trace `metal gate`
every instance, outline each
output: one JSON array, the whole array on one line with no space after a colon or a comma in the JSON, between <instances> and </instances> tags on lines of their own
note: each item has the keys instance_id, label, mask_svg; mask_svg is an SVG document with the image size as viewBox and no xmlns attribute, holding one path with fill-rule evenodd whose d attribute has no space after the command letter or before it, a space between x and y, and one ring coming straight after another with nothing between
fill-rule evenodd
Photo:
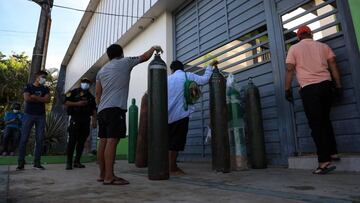
<instances>
[{"instance_id":1,"label":"metal gate","mask_svg":"<svg viewBox=\"0 0 360 203\"><path fill-rule=\"evenodd\" d=\"M355 84L360 80L356 76L355 64L351 61L355 55L356 50L351 54L348 42L356 39L349 35L348 29L350 22L346 20L346 2L333 0L313 0L309 1L289 0L282 0L277 2L277 8L278 15L282 29L282 44L285 54L291 45L297 43L297 39L295 34L299 26L305 24L312 28L314 35L314 39L326 43L334 50L341 73L342 84L344 88L344 99L334 102L331 114L331 119L333 124L339 151L342 152L360 152L359 142L360 140L359 136L360 132L359 93L358 88ZM300 97L298 93L299 86L295 80L292 86L295 98L295 102L294 107L290 106L293 124L295 141L294 146L294 151L301 154L312 153L316 152L315 146L311 136L311 132L309 128Z\"/></svg>"},{"instance_id":2,"label":"metal gate","mask_svg":"<svg viewBox=\"0 0 360 203\"><path fill-rule=\"evenodd\" d=\"M360 128L359 121L359 86L356 82L359 78L350 51L354 49L350 46L352 37L345 33L350 30L349 22L345 14L346 6L342 1L301 0L193 0L184 5L174 13L174 36L175 58L182 61L188 66L187 71L201 72L211 58L217 58L220 62L219 68L226 74L231 73L235 75L238 89L242 88L247 82L248 77L252 77L254 82L260 89L267 158L272 165L286 165L288 157L297 152L314 152L314 148L302 107L300 98L297 94L294 109L284 98L284 84L286 50L291 44L296 43L295 35L296 27L304 23L317 23L320 25L314 27L316 33L323 33L318 39L328 43L335 51L342 73L342 77L345 89L345 98L336 104L332 114L340 151L358 152L360 148L354 143L359 143ZM203 86L203 98L196 105L196 110L191 117L186 147L180 158L184 160L209 160L211 151L210 146L204 142L209 122L209 97L208 86ZM293 21L297 18L309 15L304 22ZM297 83L293 83L294 93L297 87ZM358 54L358 49L353 53Z\"/></svg>"}]
</instances>

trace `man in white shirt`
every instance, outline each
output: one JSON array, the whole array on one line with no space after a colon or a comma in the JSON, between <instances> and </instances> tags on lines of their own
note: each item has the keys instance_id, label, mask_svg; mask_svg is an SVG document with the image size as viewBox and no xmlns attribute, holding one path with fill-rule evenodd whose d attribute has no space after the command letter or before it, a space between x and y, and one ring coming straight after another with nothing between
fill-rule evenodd
<instances>
[{"instance_id":1,"label":"man in white shirt","mask_svg":"<svg viewBox=\"0 0 360 203\"><path fill-rule=\"evenodd\" d=\"M170 174L175 175L181 175L186 173L177 166L176 161L178 155L178 151L183 151L185 146L187 133L188 133L189 117L192 112L194 112L194 107L190 106L186 108L184 92L184 84L186 80L186 76L190 81L195 81L199 85L203 85L207 84L212 74L212 67L219 62L213 61L206 69L204 74L200 76L196 74L184 71L184 65L179 61L173 61L170 66L172 74L168 76L168 122L169 144L169 160Z\"/></svg>"}]
</instances>

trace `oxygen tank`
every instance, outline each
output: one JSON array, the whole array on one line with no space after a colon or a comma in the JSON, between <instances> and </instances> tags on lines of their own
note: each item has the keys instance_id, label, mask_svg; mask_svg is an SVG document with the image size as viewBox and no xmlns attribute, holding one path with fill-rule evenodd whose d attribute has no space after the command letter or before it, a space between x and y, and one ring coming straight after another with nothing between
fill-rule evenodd
<instances>
[{"instance_id":1,"label":"oxygen tank","mask_svg":"<svg viewBox=\"0 0 360 203\"><path fill-rule=\"evenodd\" d=\"M141 102L140 115L139 127L137 141L136 154L136 158L135 163L136 167L142 168L147 167L148 157L148 106L148 95L149 94L145 93L142 98Z\"/></svg>"},{"instance_id":2,"label":"oxygen tank","mask_svg":"<svg viewBox=\"0 0 360 203\"><path fill-rule=\"evenodd\" d=\"M245 107L246 111L246 123L250 146L251 164L253 169L262 169L267 167L265 152L264 133L262 119L260 99L259 91L250 78L248 84L246 88L246 103Z\"/></svg>"},{"instance_id":3,"label":"oxygen tank","mask_svg":"<svg viewBox=\"0 0 360 203\"><path fill-rule=\"evenodd\" d=\"M219 71L216 65L210 80L210 116L212 139L211 137L212 153L212 169L216 171L225 173L230 172L230 157L229 144L228 129L227 116L226 90L225 78Z\"/></svg>"},{"instance_id":4,"label":"oxygen tank","mask_svg":"<svg viewBox=\"0 0 360 203\"><path fill-rule=\"evenodd\" d=\"M128 159L128 163L133 163L135 162L136 150L137 139L138 129L138 108L135 103L136 103L136 101L133 97L131 106L129 108L129 138L128 155L129 153Z\"/></svg>"},{"instance_id":5,"label":"oxygen tank","mask_svg":"<svg viewBox=\"0 0 360 203\"><path fill-rule=\"evenodd\" d=\"M148 107L148 133L149 137L148 150L148 178L151 180L164 180L169 179L169 171L168 148L168 108L167 85L167 68L165 62L161 59L160 54L156 53L154 59L149 63L148 82L148 88L149 94Z\"/></svg>"},{"instance_id":6,"label":"oxygen tank","mask_svg":"<svg viewBox=\"0 0 360 203\"><path fill-rule=\"evenodd\" d=\"M227 81L227 95L228 117L229 133L230 151L230 155L231 169L236 171L241 170L247 170L247 157L246 142L244 128L244 109L242 105L239 91L236 90L234 82L233 75L229 74Z\"/></svg>"}]
</instances>

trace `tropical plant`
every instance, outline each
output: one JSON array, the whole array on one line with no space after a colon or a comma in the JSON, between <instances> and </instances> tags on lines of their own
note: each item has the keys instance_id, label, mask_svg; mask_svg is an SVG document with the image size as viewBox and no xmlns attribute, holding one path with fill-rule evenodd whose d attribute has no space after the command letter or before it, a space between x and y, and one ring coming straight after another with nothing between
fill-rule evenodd
<instances>
[{"instance_id":1,"label":"tropical plant","mask_svg":"<svg viewBox=\"0 0 360 203\"><path fill-rule=\"evenodd\" d=\"M67 129L65 116L51 112L47 114L46 120L46 124L44 141L45 153L47 153L51 152L52 148L57 144L64 139Z\"/></svg>"}]
</instances>

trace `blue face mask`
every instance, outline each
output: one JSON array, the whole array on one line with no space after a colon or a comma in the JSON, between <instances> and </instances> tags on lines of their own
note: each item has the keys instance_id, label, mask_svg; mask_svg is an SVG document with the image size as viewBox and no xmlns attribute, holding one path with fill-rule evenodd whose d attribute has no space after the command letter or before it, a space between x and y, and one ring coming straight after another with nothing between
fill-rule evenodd
<instances>
[{"instance_id":1,"label":"blue face mask","mask_svg":"<svg viewBox=\"0 0 360 203\"><path fill-rule=\"evenodd\" d=\"M46 79L42 77L39 79L39 83L42 85L44 85L46 81Z\"/></svg>"},{"instance_id":2,"label":"blue face mask","mask_svg":"<svg viewBox=\"0 0 360 203\"><path fill-rule=\"evenodd\" d=\"M80 86L82 90L88 90L90 86L90 84L88 83L81 83Z\"/></svg>"}]
</instances>

